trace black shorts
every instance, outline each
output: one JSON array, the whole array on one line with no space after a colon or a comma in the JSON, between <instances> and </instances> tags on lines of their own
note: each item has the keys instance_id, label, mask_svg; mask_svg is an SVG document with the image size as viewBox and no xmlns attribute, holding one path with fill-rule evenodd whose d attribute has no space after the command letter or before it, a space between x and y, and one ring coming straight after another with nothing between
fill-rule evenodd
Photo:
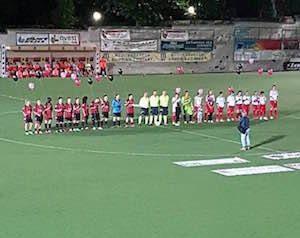
<instances>
[{"instance_id":1,"label":"black shorts","mask_svg":"<svg viewBox=\"0 0 300 238\"><path fill-rule=\"evenodd\" d=\"M34 118L36 119L34 120L40 124L42 124L43 120L43 116L37 116Z\"/></svg>"},{"instance_id":2,"label":"black shorts","mask_svg":"<svg viewBox=\"0 0 300 238\"><path fill-rule=\"evenodd\" d=\"M154 115L158 115L158 107L151 107L151 114Z\"/></svg>"},{"instance_id":3,"label":"black shorts","mask_svg":"<svg viewBox=\"0 0 300 238\"><path fill-rule=\"evenodd\" d=\"M24 120L25 123L32 123L33 121L31 117L26 117Z\"/></svg>"},{"instance_id":4,"label":"black shorts","mask_svg":"<svg viewBox=\"0 0 300 238\"><path fill-rule=\"evenodd\" d=\"M168 107L160 107L160 113L164 116L168 115Z\"/></svg>"},{"instance_id":5,"label":"black shorts","mask_svg":"<svg viewBox=\"0 0 300 238\"><path fill-rule=\"evenodd\" d=\"M89 117L89 115L85 115L87 116L83 116L82 121L87 121Z\"/></svg>"},{"instance_id":6,"label":"black shorts","mask_svg":"<svg viewBox=\"0 0 300 238\"><path fill-rule=\"evenodd\" d=\"M127 113L127 117L130 118L134 118L134 114L132 113Z\"/></svg>"},{"instance_id":7,"label":"black shorts","mask_svg":"<svg viewBox=\"0 0 300 238\"><path fill-rule=\"evenodd\" d=\"M72 120L72 118L71 117L67 117L66 116L65 121L71 122Z\"/></svg>"},{"instance_id":8,"label":"black shorts","mask_svg":"<svg viewBox=\"0 0 300 238\"><path fill-rule=\"evenodd\" d=\"M141 108L140 115L147 116L149 115L149 109L147 108Z\"/></svg>"},{"instance_id":9,"label":"black shorts","mask_svg":"<svg viewBox=\"0 0 300 238\"><path fill-rule=\"evenodd\" d=\"M104 118L108 119L109 117L109 112L102 112L102 114L103 118Z\"/></svg>"},{"instance_id":10,"label":"black shorts","mask_svg":"<svg viewBox=\"0 0 300 238\"><path fill-rule=\"evenodd\" d=\"M63 116L57 116L56 119L56 121L60 123L64 122L64 120Z\"/></svg>"},{"instance_id":11,"label":"black shorts","mask_svg":"<svg viewBox=\"0 0 300 238\"><path fill-rule=\"evenodd\" d=\"M121 113L113 113L114 117L121 117Z\"/></svg>"},{"instance_id":12,"label":"black shorts","mask_svg":"<svg viewBox=\"0 0 300 238\"><path fill-rule=\"evenodd\" d=\"M75 121L80 121L80 114L74 114L74 117Z\"/></svg>"},{"instance_id":13,"label":"black shorts","mask_svg":"<svg viewBox=\"0 0 300 238\"><path fill-rule=\"evenodd\" d=\"M95 121L99 121L100 120L100 116L99 112L97 113L92 113L92 120Z\"/></svg>"}]
</instances>

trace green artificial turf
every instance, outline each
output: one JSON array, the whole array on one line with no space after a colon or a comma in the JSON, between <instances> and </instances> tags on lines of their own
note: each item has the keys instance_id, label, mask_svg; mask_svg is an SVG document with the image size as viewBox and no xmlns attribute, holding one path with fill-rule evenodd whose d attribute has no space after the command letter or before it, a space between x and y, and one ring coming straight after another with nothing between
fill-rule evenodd
<instances>
[{"instance_id":1,"label":"green artificial turf","mask_svg":"<svg viewBox=\"0 0 300 238\"><path fill-rule=\"evenodd\" d=\"M217 238L221 237L236 238L294 238L299 236L300 230L299 222L300 218L299 188L300 172L295 172L248 176L226 177L210 172L215 169L262 165L282 164L287 161L274 161L263 159L261 155L282 151L300 151L299 133L300 129L300 73L275 73L272 77L264 76L260 77L255 73L238 75L230 74L131 76L116 77L112 83L105 79L90 86L85 78L78 89L70 79L29 79L16 81L0 79L0 238L57 238L122 237L139 238L143 237L164 238ZM183 125L177 128L171 126L161 127L112 128L101 131L84 131L77 133L71 133L31 136L24 136L22 110L24 97L33 100L40 97L44 102L48 95L56 101L57 96L70 97L89 95L89 99L106 94L112 99L115 93L120 93L123 102L128 93L133 93L137 102L144 92L156 89L160 92L165 88L171 97L176 87L189 90L193 96L199 88L213 89L216 95L220 90L227 91L228 86L233 86L235 90L269 90L275 82L280 93L279 106L279 120L264 122L251 122L251 134L252 144L258 146L247 152L240 152L239 136L235 123L229 123L209 125ZM249 165L224 165L193 168L185 168L172 164L173 161L223 158L237 156L249 160ZM28 83L35 81L35 89L32 93L28 89ZM297 162L296 158L288 162Z\"/></svg>"}]
</instances>

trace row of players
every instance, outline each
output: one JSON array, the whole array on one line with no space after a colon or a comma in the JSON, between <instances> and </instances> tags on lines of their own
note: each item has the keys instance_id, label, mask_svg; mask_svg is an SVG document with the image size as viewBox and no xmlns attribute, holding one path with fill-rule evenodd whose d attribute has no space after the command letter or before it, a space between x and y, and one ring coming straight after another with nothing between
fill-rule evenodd
<instances>
[{"instance_id":1,"label":"row of players","mask_svg":"<svg viewBox=\"0 0 300 238\"><path fill-rule=\"evenodd\" d=\"M121 122L121 114L123 110L123 104L119 95L115 96L111 104L107 95L102 98L95 98L89 106L87 96L82 98L82 105L78 96L72 104L71 98L67 98L65 105L62 97L59 97L54 109L50 96L44 106L38 98L34 107L31 106L30 101L26 101L23 111L26 135L33 134L32 129L33 123L32 116L34 113L35 119L35 134L42 134L41 126L44 120L46 134L50 133L52 123L53 111L55 111L56 132L71 131L79 131L82 129L88 129L88 122L89 116L91 113L93 130L100 129L108 126L109 114L112 106L113 120L113 126L120 126ZM227 99L223 95L221 91L216 99L211 89L205 97L205 107L203 116L203 90L199 89L197 95L192 99L187 90L181 98L179 89L176 89L175 95L171 98L172 110L172 124L176 126L180 126L180 118L183 111L184 123L199 123L206 122L213 123L213 115L216 107L216 122L224 122L224 108L227 103L227 121L238 121L243 110L249 116L251 103L253 119L262 119L267 120L267 111L266 107L267 99L263 91L259 93L255 92L251 97L248 91L243 95L241 90L235 95L233 89L229 87ZM125 127L134 127L134 107L140 107L140 114L138 118L138 124L141 124L143 119L146 125L154 125L168 124L168 115L169 97L165 90L159 97L156 90L149 98L146 91L140 101L135 105L133 95L129 94L125 104L126 112ZM269 94L270 110L270 119L277 118L277 110L278 92L274 84ZM100 109L102 113L102 117L100 117Z\"/></svg>"}]
</instances>

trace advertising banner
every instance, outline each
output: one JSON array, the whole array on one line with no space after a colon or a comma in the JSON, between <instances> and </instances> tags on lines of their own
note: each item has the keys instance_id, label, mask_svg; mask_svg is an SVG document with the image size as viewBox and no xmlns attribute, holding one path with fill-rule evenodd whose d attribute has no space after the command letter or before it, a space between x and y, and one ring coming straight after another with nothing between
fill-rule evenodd
<instances>
[{"instance_id":1,"label":"advertising banner","mask_svg":"<svg viewBox=\"0 0 300 238\"><path fill-rule=\"evenodd\" d=\"M165 62L207 62L207 61L211 60L211 53L203 52L165 52L167 53L162 53L162 61Z\"/></svg>"},{"instance_id":2,"label":"advertising banner","mask_svg":"<svg viewBox=\"0 0 300 238\"><path fill-rule=\"evenodd\" d=\"M101 40L101 51L130 51L157 51L157 40L153 40L135 41L129 41L111 40Z\"/></svg>"},{"instance_id":3,"label":"advertising banner","mask_svg":"<svg viewBox=\"0 0 300 238\"><path fill-rule=\"evenodd\" d=\"M16 33L16 45L19 46L26 46L43 45L49 45L49 34L45 33Z\"/></svg>"},{"instance_id":4,"label":"advertising banner","mask_svg":"<svg viewBox=\"0 0 300 238\"><path fill-rule=\"evenodd\" d=\"M236 50L234 53L234 60L237 61L249 61L249 59L253 59L258 61L261 60L267 60L265 61L272 60L281 60L285 58L285 52L280 50L275 51L273 50L252 51L248 50Z\"/></svg>"},{"instance_id":5,"label":"advertising banner","mask_svg":"<svg viewBox=\"0 0 300 238\"><path fill-rule=\"evenodd\" d=\"M259 51L262 50L281 50L282 40L264 39L259 40L249 39L235 39L235 41L234 46L235 50L242 49L247 49Z\"/></svg>"},{"instance_id":6,"label":"advertising banner","mask_svg":"<svg viewBox=\"0 0 300 238\"><path fill-rule=\"evenodd\" d=\"M52 34L53 33L49 34L50 38L50 45L80 45L80 34L78 33L56 33Z\"/></svg>"},{"instance_id":7,"label":"advertising banner","mask_svg":"<svg viewBox=\"0 0 300 238\"><path fill-rule=\"evenodd\" d=\"M100 34L102 35L100 36L102 40L130 40L130 31L125 29L102 29Z\"/></svg>"},{"instance_id":8,"label":"advertising banner","mask_svg":"<svg viewBox=\"0 0 300 238\"><path fill-rule=\"evenodd\" d=\"M117 53L108 53L108 55L107 57L109 62L160 62L161 60L161 54L157 52L119 52Z\"/></svg>"},{"instance_id":9,"label":"advertising banner","mask_svg":"<svg viewBox=\"0 0 300 238\"><path fill-rule=\"evenodd\" d=\"M189 40L187 41L182 42L176 41L162 41L161 44L161 50L166 51L198 51L209 52L213 50L213 40Z\"/></svg>"},{"instance_id":10,"label":"advertising banner","mask_svg":"<svg viewBox=\"0 0 300 238\"><path fill-rule=\"evenodd\" d=\"M298 62L285 62L283 65L284 70L289 71L296 71L300 70L300 61Z\"/></svg>"},{"instance_id":11,"label":"advertising banner","mask_svg":"<svg viewBox=\"0 0 300 238\"><path fill-rule=\"evenodd\" d=\"M187 31L177 30L162 30L161 33L161 39L164 41L185 41L189 40L189 35Z\"/></svg>"}]
</instances>

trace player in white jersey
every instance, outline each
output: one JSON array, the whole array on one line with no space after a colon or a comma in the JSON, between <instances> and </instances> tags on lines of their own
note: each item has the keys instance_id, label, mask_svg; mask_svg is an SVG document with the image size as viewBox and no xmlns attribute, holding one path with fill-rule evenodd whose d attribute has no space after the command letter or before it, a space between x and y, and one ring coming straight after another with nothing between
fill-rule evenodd
<instances>
[{"instance_id":1,"label":"player in white jersey","mask_svg":"<svg viewBox=\"0 0 300 238\"><path fill-rule=\"evenodd\" d=\"M216 100L217 110L216 118L216 122L224 122L223 113L225 105L225 99L223 95L223 94L222 90L219 94L219 95Z\"/></svg>"},{"instance_id":2,"label":"player in white jersey","mask_svg":"<svg viewBox=\"0 0 300 238\"><path fill-rule=\"evenodd\" d=\"M265 119L263 120L268 120L267 116L266 115L266 100L267 100L265 95L263 90L262 92L261 90L259 98L260 106L260 120Z\"/></svg>"},{"instance_id":3,"label":"player in white jersey","mask_svg":"<svg viewBox=\"0 0 300 238\"><path fill-rule=\"evenodd\" d=\"M203 89L199 89L197 94L194 98L194 121L197 121L197 123L202 123L202 117L203 111L202 107L203 95Z\"/></svg>"},{"instance_id":4,"label":"player in white jersey","mask_svg":"<svg viewBox=\"0 0 300 238\"><path fill-rule=\"evenodd\" d=\"M228 123L230 121L234 121L234 114L235 104L235 100L234 91L230 91L232 92L227 96L226 102L227 100L227 119Z\"/></svg>"},{"instance_id":5,"label":"player in white jersey","mask_svg":"<svg viewBox=\"0 0 300 238\"><path fill-rule=\"evenodd\" d=\"M172 97L172 116L173 120L172 124L176 126L179 126L180 124L180 120L179 122L181 111L181 101L179 93L175 93L174 97Z\"/></svg>"},{"instance_id":6,"label":"player in white jersey","mask_svg":"<svg viewBox=\"0 0 300 238\"><path fill-rule=\"evenodd\" d=\"M273 85L272 88L269 93L270 107L270 119L275 119L273 118L277 119L278 115L278 98L279 94L277 88L276 90L276 85Z\"/></svg>"},{"instance_id":7,"label":"player in white jersey","mask_svg":"<svg viewBox=\"0 0 300 238\"><path fill-rule=\"evenodd\" d=\"M143 117L145 118L145 125L148 125L149 119L149 111L150 101L148 95L147 91L146 93L145 91L144 94L142 98L140 99L139 103L140 111L140 115L138 119L138 124L141 125Z\"/></svg>"},{"instance_id":8,"label":"player in white jersey","mask_svg":"<svg viewBox=\"0 0 300 238\"><path fill-rule=\"evenodd\" d=\"M236 121L239 121L241 114L241 113L243 109L243 99L242 92L243 91L239 90L235 98L236 104Z\"/></svg>"},{"instance_id":9,"label":"player in white jersey","mask_svg":"<svg viewBox=\"0 0 300 238\"><path fill-rule=\"evenodd\" d=\"M215 96L213 95L213 91L211 90L209 90L208 93L205 98L205 107L204 118L204 122L208 121L207 120L207 117L208 113L210 110L211 106L213 106L215 102Z\"/></svg>"},{"instance_id":10,"label":"player in white jersey","mask_svg":"<svg viewBox=\"0 0 300 238\"><path fill-rule=\"evenodd\" d=\"M259 96L257 92L258 91L254 91L254 92L251 99L252 105L252 118L255 120L259 118L260 112L260 103Z\"/></svg>"},{"instance_id":11,"label":"player in white jersey","mask_svg":"<svg viewBox=\"0 0 300 238\"><path fill-rule=\"evenodd\" d=\"M243 109L245 112L248 118L249 115L251 102L251 97L248 90L247 92L246 90L245 95L243 95Z\"/></svg>"}]
</instances>

